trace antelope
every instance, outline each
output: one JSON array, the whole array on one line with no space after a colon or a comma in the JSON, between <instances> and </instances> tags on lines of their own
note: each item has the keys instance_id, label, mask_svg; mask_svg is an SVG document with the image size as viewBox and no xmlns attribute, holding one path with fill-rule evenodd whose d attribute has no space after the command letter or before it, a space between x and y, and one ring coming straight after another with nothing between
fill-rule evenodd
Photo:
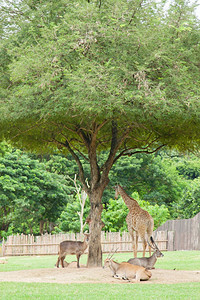
<instances>
[{"instance_id":1,"label":"antelope","mask_svg":"<svg viewBox=\"0 0 200 300\"><path fill-rule=\"evenodd\" d=\"M164 256L163 253L162 254L153 240L152 238L151 241L153 246L150 246L150 243L149 246L155 251L152 256L148 257L136 258L129 259L128 262L129 263L133 265L141 266L147 269L155 269L154 265L155 265L156 262L158 257L162 257Z\"/></svg>"},{"instance_id":2,"label":"antelope","mask_svg":"<svg viewBox=\"0 0 200 300\"><path fill-rule=\"evenodd\" d=\"M128 280L131 282L140 282L140 280L148 280L151 278L152 274L152 273L143 267L129 264L130 263L126 262L119 263L115 261L110 258L106 258L104 262L104 268L108 267L111 269L114 278Z\"/></svg>"},{"instance_id":3,"label":"antelope","mask_svg":"<svg viewBox=\"0 0 200 300\"><path fill-rule=\"evenodd\" d=\"M64 267L64 260L67 254L75 254L77 258L77 268L80 268L79 261L81 255L83 254L87 247L89 243L89 238L90 234L86 233L84 233L84 240L83 242L79 241L75 241L67 240L60 243L59 248L59 253L58 251L59 256L56 265L56 267L59 268L59 264L61 260L61 263L63 269Z\"/></svg>"}]
</instances>

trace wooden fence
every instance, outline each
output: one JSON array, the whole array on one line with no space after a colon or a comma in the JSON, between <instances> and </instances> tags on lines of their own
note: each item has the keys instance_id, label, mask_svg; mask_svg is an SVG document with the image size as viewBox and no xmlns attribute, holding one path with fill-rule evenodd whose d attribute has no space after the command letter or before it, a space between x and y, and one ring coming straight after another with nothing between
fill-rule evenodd
<instances>
[{"instance_id":1,"label":"wooden fence","mask_svg":"<svg viewBox=\"0 0 200 300\"><path fill-rule=\"evenodd\" d=\"M172 220L168 221L157 229L153 234L155 240L158 246L161 251L186 250L200 250L200 212L193 219ZM69 233L64 234L46 235L41 236L25 235L8 236L7 241L3 241L2 247L0 255L6 256L29 255L57 255L59 243L64 240L83 240L83 236L79 234ZM115 251L116 247L118 252L132 252L132 245L130 235L126 232L121 233L106 232L102 232L101 237L102 249L103 253L107 253L111 251ZM139 242L138 251L142 251L142 245L140 239ZM88 249L86 251L87 254Z\"/></svg>"},{"instance_id":2,"label":"wooden fence","mask_svg":"<svg viewBox=\"0 0 200 300\"><path fill-rule=\"evenodd\" d=\"M2 255L5 256L35 255L58 255L58 246L61 241L66 240L83 240L83 236L79 234L69 233L65 234L57 234L53 235L49 234L46 234L42 236L24 235L8 236L7 241L3 241L2 248ZM118 252L132 252L132 245L130 236L128 232L119 233L109 232L101 232L101 239L102 249L103 253L107 253L111 251L115 251L116 248ZM166 251L173 244L173 240L170 239L174 237L170 232L162 231L154 232L154 238L158 246L161 251ZM138 251L142 251L142 244L139 239ZM88 250L87 248L86 254Z\"/></svg>"},{"instance_id":3,"label":"wooden fence","mask_svg":"<svg viewBox=\"0 0 200 300\"><path fill-rule=\"evenodd\" d=\"M174 242L171 249L167 249L170 250L200 250L200 211L196 216L190 219L170 220L169 220L164 224L157 229L159 231L168 231L173 232L174 235L173 240Z\"/></svg>"}]
</instances>

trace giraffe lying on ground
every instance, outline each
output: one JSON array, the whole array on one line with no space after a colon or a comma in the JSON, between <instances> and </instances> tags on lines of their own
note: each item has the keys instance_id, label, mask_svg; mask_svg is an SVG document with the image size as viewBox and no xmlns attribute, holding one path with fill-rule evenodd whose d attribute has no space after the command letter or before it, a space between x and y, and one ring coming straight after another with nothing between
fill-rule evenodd
<instances>
[{"instance_id":1,"label":"giraffe lying on ground","mask_svg":"<svg viewBox=\"0 0 200 300\"><path fill-rule=\"evenodd\" d=\"M133 248L134 257L137 257L138 241L138 237L140 237L142 241L143 245L143 257L145 256L145 252L147 244L147 240L151 244L151 240L150 237L152 236L154 225L154 221L150 214L145 210L140 207L137 201L129 196L128 195L120 185L116 185L118 186L115 186L115 199L117 199L119 195L122 197L125 203L129 210L129 212L126 218L129 234L131 235ZM151 247L149 247L149 254L151 257Z\"/></svg>"}]
</instances>

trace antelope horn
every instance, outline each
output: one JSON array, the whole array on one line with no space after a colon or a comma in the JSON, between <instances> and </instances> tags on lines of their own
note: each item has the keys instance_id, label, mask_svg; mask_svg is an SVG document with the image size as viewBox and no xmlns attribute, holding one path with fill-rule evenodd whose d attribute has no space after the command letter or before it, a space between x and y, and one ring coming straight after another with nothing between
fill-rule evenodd
<instances>
[{"instance_id":1,"label":"antelope horn","mask_svg":"<svg viewBox=\"0 0 200 300\"><path fill-rule=\"evenodd\" d=\"M155 249L159 250L159 249L154 240L152 236L150 238L152 244Z\"/></svg>"},{"instance_id":2,"label":"antelope horn","mask_svg":"<svg viewBox=\"0 0 200 300\"><path fill-rule=\"evenodd\" d=\"M156 248L152 245L154 244L151 245L148 240L147 238L147 242L150 248L151 247L154 251Z\"/></svg>"},{"instance_id":3,"label":"antelope horn","mask_svg":"<svg viewBox=\"0 0 200 300\"><path fill-rule=\"evenodd\" d=\"M117 252L118 248L116 248L116 249L110 257L106 257L109 259L111 259L116 252ZM109 252L109 254L110 254L110 253Z\"/></svg>"},{"instance_id":4,"label":"antelope horn","mask_svg":"<svg viewBox=\"0 0 200 300\"><path fill-rule=\"evenodd\" d=\"M111 254L113 250L114 249L110 250L110 253L109 251L108 255L106 259L109 259L109 257Z\"/></svg>"}]
</instances>

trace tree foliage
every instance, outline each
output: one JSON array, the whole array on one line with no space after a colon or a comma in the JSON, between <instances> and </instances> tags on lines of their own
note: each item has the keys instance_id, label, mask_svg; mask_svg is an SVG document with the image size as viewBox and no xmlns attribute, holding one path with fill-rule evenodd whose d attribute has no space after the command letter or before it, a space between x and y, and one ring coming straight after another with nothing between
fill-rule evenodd
<instances>
[{"instance_id":1,"label":"tree foliage","mask_svg":"<svg viewBox=\"0 0 200 300\"><path fill-rule=\"evenodd\" d=\"M47 172L44 164L39 163L39 161L31 158L26 154L18 150L13 150L0 158L0 204L1 224L1 228L3 231L7 231L9 226L13 227L13 232L34 233L43 233L43 224L47 222L51 223L55 222L60 215L67 201L67 194L69 194L69 189L67 188L65 179L61 176Z\"/></svg>"},{"instance_id":2,"label":"tree foliage","mask_svg":"<svg viewBox=\"0 0 200 300\"><path fill-rule=\"evenodd\" d=\"M193 217L200 212L200 203L199 199L200 195L200 179L198 176L198 178L191 181L185 189L183 194L179 201L175 202L172 203L173 214L174 218L179 218L177 219L186 218L191 218Z\"/></svg>"},{"instance_id":3,"label":"tree foliage","mask_svg":"<svg viewBox=\"0 0 200 300\"><path fill-rule=\"evenodd\" d=\"M71 146L75 146L83 152L85 147L75 136L91 131L94 123L101 124L98 148L110 146L111 133L108 129L112 120L120 121L117 127L119 136L126 135L119 147L127 152L139 148L152 148L163 144L178 145L182 148L192 146L193 141L199 141L196 135L199 128L199 64L199 33L197 21L184 1L176 1L168 12L168 17L164 16L164 11L154 3L150 4L146 1L108 1L99 9L95 1L63 1L59 2L53 1L25 1L17 3L11 1L10 6L14 5L13 10L9 7L4 7L4 14L10 26L10 31L4 28L7 39L3 42L2 49L10 59L4 59L3 71L9 78L9 82L5 87L4 93L7 93L7 100L3 99L8 109L9 115L5 112L6 119L15 123L8 132L2 123L2 131L11 138L17 133L17 140L30 148L46 148L47 144L54 142L61 145L67 140ZM17 129L20 126L20 135ZM43 137L43 143L39 142Z\"/></svg>"}]
</instances>

